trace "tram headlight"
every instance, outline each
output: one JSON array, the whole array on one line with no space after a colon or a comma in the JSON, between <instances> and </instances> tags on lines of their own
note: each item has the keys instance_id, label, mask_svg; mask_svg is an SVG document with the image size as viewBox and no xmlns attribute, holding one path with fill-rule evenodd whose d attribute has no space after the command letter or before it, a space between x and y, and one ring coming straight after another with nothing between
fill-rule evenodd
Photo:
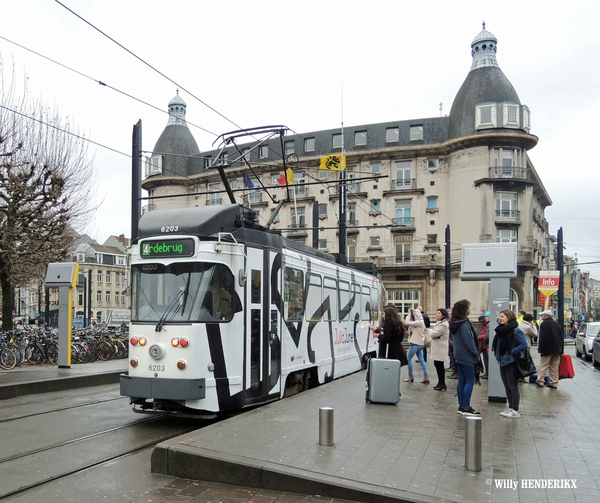
<instances>
[{"instance_id":1,"label":"tram headlight","mask_svg":"<svg viewBox=\"0 0 600 503\"><path fill-rule=\"evenodd\" d=\"M136 368L138 364L138 360L136 358L132 358L130 361L130 365L134 368Z\"/></svg>"},{"instance_id":2,"label":"tram headlight","mask_svg":"<svg viewBox=\"0 0 600 503\"><path fill-rule=\"evenodd\" d=\"M212 362L208 364L207 368L209 372L213 372L215 368L214 362L213 364Z\"/></svg>"},{"instance_id":3,"label":"tram headlight","mask_svg":"<svg viewBox=\"0 0 600 503\"><path fill-rule=\"evenodd\" d=\"M145 346L147 343L147 339L144 337L140 337L139 341L139 345L141 346Z\"/></svg>"},{"instance_id":4,"label":"tram headlight","mask_svg":"<svg viewBox=\"0 0 600 503\"><path fill-rule=\"evenodd\" d=\"M177 347L180 343L179 339L175 337L174 336L171 340L171 344L173 347Z\"/></svg>"},{"instance_id":5,"label":"tram headlight","mask_svg":"<svg viewBox=\"0 0 600 503\"><path fill-rule=\"evenodd\" d=\"M184 348L188 347L189 343L188 339L184 338L182 338L179 342L180 346Z\"/></svg>"},{"instance_id":6,"label":"tram headlight","mask_svg":"<svg viewBox=\"0 0 600 503\"><path fill-rule=\"evenodd\" d=\"M177 368L181 370L184 370L187 366L186 362L183 360L179 360L177 363Z\"/></svg>"},{"instance_id":7,"label":"tram headlight","mask_svg":"<svg viewBox=\"0 0 600 503\"><path fill-rule=\"evenodd\" d=\"M136 346L138 343L138 338L136 337L131 337L130 342L133 346Z\"/></svg>"},{"instance_id":8,"label":"tram headlight","mask_svg":"<svg viewBox=\"0 0 600 503\"><path fill-rule=\"evenodd\" d=\"M163 355L164 351L162 346L158 344L153 344L149 349L149 354L152 358L156 360L160 359Z\"/></svg>"}]
</instances>

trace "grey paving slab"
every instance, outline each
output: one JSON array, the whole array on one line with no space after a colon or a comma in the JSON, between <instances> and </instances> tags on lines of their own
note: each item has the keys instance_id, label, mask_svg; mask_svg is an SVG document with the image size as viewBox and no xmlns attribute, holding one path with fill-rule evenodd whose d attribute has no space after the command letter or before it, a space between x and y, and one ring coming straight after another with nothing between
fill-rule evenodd
<instances>
[{"instance_id":1,"label":"grey paving slab","mask_svg":"<svg viewBox=\"0 0 600 503\"><path fill-rule=\"evenodd\" d=\"M437 392L419 383L401 383L402 399L397 406L367 404L364 400L364 371L331 383L157 446L171 462L163 463L163 467L174 466L180 452L193 459L196 452L204 459L231 460L231 478L221 472L221 482L236 483L235 463L253 464L260 473L256 480L273 479L271 470L277 473L277 479L285 484L286 474L322 484L324 497L328 495L327 488L338 487L353 491L351 498L357 501L490 502L583 502L600 500L600 442L592 436L600 411L600 372L587 363L573 356L576 373L575 379L560 381L558 390L522 384L521 418L509 419L498 416L506 405L487 402L487 383L475 387L472 404L483 412L483 472L475 473L464 469L464 418L456 413L455 381L450 381L447 392ZM334 407L334 447L318 446L318 409L322 406ZM577 479L575 488L554 489L543 486L551 479L564 480ZM186 465L185 477L195 472ZM567 353L574 353L573 346L567 346ZM526 487L529 481L538 487Z\"/></svg>"}]
</instances>

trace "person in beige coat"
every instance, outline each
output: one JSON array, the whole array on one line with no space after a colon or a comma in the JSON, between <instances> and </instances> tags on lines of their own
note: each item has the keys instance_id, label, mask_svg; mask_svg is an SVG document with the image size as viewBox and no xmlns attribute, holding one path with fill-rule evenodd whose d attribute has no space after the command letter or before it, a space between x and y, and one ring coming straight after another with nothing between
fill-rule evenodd
<instances>
[{"instance_id":1,"label":"person in beige coat","mask_svg":"<svg viewBox=\"0 0 600 503\"><path fill-rule=\"evenodd\" d=\"M443 308L439 308L436 312L436 322L434 326L430 328L431 344L431 349L430 358L433 359L438 378L438 382L433 390L440 391L448 389L445 382L445 361L448 355L449 343L449 331L448 314L447 310Z\"/></svg>"},{"instance_id":2,"label":"person in beige coat","mask_svg":"<svg viewBox=\"0 0 600 503\"><path fill-rule=\"evenodd\" d=\"M429 384L428 368L423 355L424 351L426 350L424 346L425 342L425 337L424 333L426 329L422 315L418 309L410 308L404 324L408 327L410 344L407 357L408 363L409 376L403 381L408 382L414 382L412 359L416 355L423 369L424 377L421 383L425 384Z\"/></svg>"},{"instance_id":3,"label":"person in beige coat","mask_svg":"<svg viewBox=\"0 0 600 503\"><path fill-rule=\"evenodd\" d=\"M538 334L537 330L533 322L533 316L530 314L525 314L523 317L523 321L519 324L518 328L522 331L525 336L526 340L527 340L528 348L531 348L533 341L537 338Z\"/></svg>"}]
</instances>

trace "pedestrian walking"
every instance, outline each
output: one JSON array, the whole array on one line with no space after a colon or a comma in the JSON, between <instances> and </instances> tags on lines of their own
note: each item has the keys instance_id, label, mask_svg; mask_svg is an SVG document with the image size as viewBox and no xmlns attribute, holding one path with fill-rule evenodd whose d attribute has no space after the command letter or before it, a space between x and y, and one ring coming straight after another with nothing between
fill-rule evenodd
<instances>
[{"instance_id":1,"label":"pedestrian walking","mask_svg":"<svg viewBox=\"0 0 600 503\"><path fill-rule=\"evenodd\" d=\"M527 342L523 333L520 329L514 312L510 310L504 310L500 312L500 323L495 329L495 335L492 344L492 350L499 364L501 377L506 393L508 405L508 409L499 414L508 418L515 418L520 416L519 408L520 400L519 382L520 374L515 359L515 355L527 349Z\"/></svg>"},{"instance_id":2,"label":"pedestrian walking","mask_svg":"<svg viewBox=\"0 0 600 503\"><path fill-rule=\"evenodd\" d=\"M550 377L550 382L545 385L556 390L558 383L560 358L564 351L564 337L563 330L557 322L553 318L552 311L546 310L541 313L542 321L539 332L538 343L538 352L540 355L540 364L538 370L538 378L536 384L539 388L544 386L544 378L548 370Z\"/></svg>"}]
</instances>

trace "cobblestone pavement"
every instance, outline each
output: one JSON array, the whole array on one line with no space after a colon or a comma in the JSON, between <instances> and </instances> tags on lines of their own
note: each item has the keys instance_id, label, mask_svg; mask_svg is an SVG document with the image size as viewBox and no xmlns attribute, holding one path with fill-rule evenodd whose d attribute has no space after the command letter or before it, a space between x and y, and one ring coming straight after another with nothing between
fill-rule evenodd
<instances>
[{"instance_id":1,"label":"cobblestone pavement","mask_svg":"<svg viewBox=\"0 0 600 503\"><path fill-rule=\"evenodd\" d=\"M355 503L347 500L325 497L317 495L304 495L293 493L275 491L264 489L260 489L209 482L184 479L177 479L161 488L139 499L134 503L198 503L202 502L211 503Z\"/></svg>"}]
</instances>

